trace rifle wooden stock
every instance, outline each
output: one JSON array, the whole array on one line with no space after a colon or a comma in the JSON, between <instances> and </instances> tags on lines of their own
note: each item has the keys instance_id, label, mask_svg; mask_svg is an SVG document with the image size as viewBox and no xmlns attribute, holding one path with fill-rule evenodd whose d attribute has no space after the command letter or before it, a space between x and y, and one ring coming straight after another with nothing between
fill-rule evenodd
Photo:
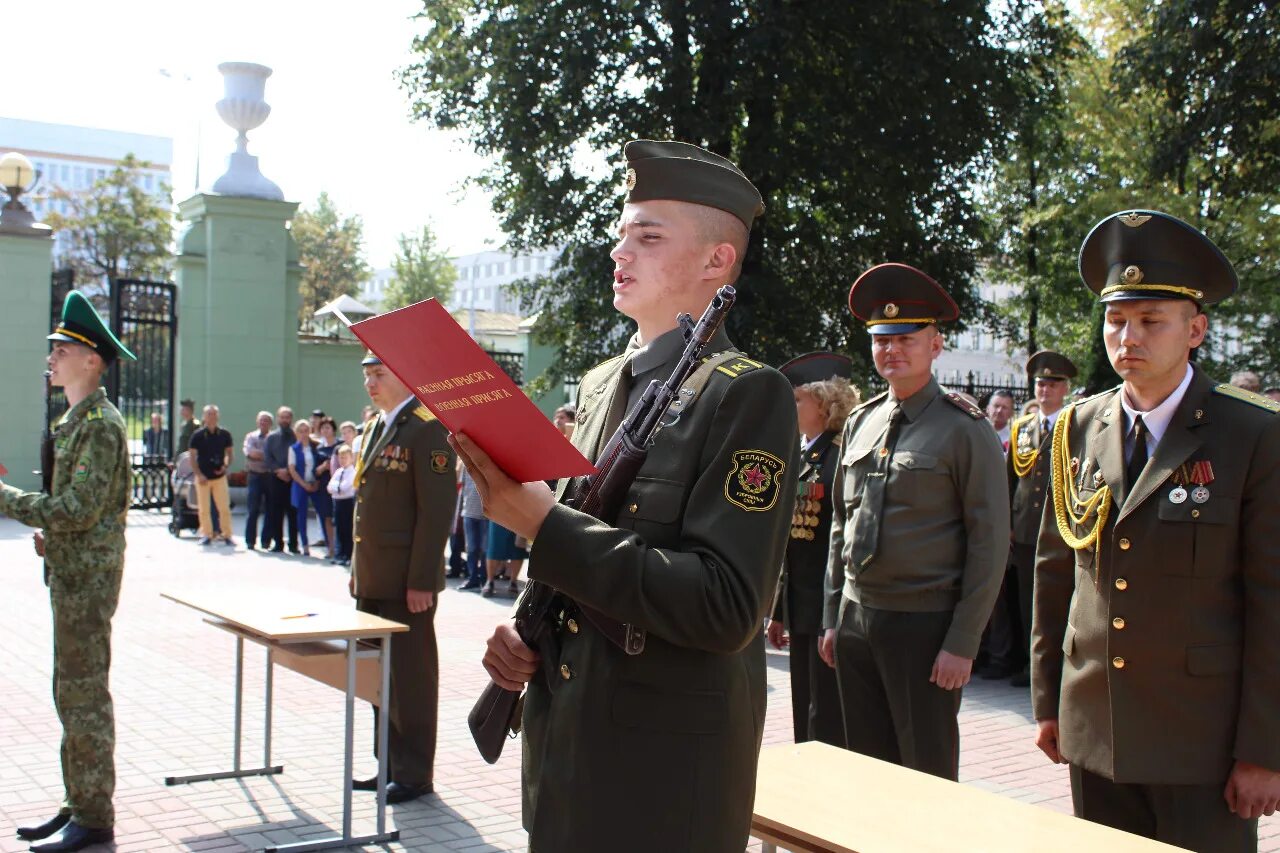
<instances>
[{"instance_id":1,"label":"rifle wooden stock","mask_svg":"<svg viewBox=\"0 0 1280 853\"><path fill-rule=\"evenodd\" d=\"M596 472L574 482L567 505L612 525L616 521L619 509L643 464L663 418L682 385L696 369L703 350L720 329L737 296L733 287L726 285L719 290L696 325L687 314L677 318L686 335L686 347L670 377L665 382L653 381L613 434L596 461ZM503 689L491 681L468 714L468 725L481 755L490 765L499 759L509 732L519 730L514 718L520 709L520 693ZM549 685L555 683L552 620L557 618L557 592L547 585L529 580L516 609L515 628L522 642L543 656L542 672ZM643 647L643 631L627 632L623 638L614 637L604 625L611 617L579 602L578 606L589 621L629 654L637 654Z\"/></svg>"}]
</instances>

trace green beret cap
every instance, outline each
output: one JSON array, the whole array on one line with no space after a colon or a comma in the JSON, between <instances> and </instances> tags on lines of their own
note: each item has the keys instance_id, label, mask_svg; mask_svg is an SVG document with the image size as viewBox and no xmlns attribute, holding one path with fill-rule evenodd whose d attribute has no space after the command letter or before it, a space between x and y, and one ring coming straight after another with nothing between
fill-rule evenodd
<instances>
[{"instance_id":1,"label":"green beret cap","mask_svg":"<svg viewBox=\"0 0 1280 853\"><path fill-rule=\"evenodd\" d=\"M1033 383L1037 379L1069 380L1077 375L1077 368L1071 360L1058 352L1047 350L1041 350L1031 356L1026 363L1026 369L1029 380Z\"/></svg>"},{"instance_id":2,"label":"green beret cap","mask_svg":"<svg viewBox=\"0 0 1280 853\"><path fill-rule=\"evenodd\" d=\"M754 218L763 212L764 206L760 193L738 168L725 158L691 144L673 141L634 140L625 145L627 201L676 200L713 207L729 212L751 229Z\"/></svg>"},{"instance_id":3,"label":"green beret cap","mask_svg":"<svg viewBox=\"0 0 1280 853\"><path fill-rule=\"evenodd\" d=\"M91 347L105 362L110 363L119 358L129 361L137 361L136 356L116 338L86 297L79 290L71 290L65 298L60 321L47 339L53 341L71 342Z\"/></svg>"},{"instance_id":4,"label":"green beret cap","mask_svg":"<svg viewBox=\"0 0 1280 853\"><path fill-rule=\"evenodd\" d=\"M1193 226L1171 215L1152 210L1135 210L1111 215L1098 223L1085 239L1080 250L1079 269L1083 282L1105 302L1140 299L1188 299L1201 306L1214 304L1228 297L1237 289L1238 279L1230 262L1212 241Z\"/></svg>"},{"instance_id":5,"label":"green beret cap","mask_svg":"<svg viewBox=\"0 0 1280 853\"><path fill-rule=\"evenodd\" d=\"M790 382L795 388L812 382L824 381L837 376L847 379L852 379L852 362L848 357L830 352L814 352L794 358L783 365L778 369Z\"/></svg>"},{"instance_id":6,"label":"green beret cap","mask_svg":"<svg viewBox=\"0 0 1280 853\"><path fill-rule=\"evenodd\" d=\"M885 263L867 270L854 282L849 295L849 306L854 316L866 323L869 333L875 335L907 334L937 323L955 321L959 315L958 307L946 291L932 278L916 268L901 263Z\"/></svg>"}]
</instances>

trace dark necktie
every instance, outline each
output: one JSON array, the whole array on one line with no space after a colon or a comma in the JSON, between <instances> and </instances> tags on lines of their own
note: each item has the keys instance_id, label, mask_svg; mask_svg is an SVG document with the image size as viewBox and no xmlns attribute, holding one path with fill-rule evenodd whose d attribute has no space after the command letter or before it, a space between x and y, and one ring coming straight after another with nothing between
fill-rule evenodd
<instances>
[{"instance_id":1,"label":"dark necktie","mask_svg":"<svg viewBox=\"0 0 1280 853\"><path fill-rule=\"evenodd\" d=\"M1051 429L1051 425L1049 417L1043 417L1041 420L1041 438L1049 434Z\"/></svg>"},{"instance_id":2,"label":"dark necktie","mask_svg":"<svg viewBox=\"0 0 1280 853\"><path fill-rule=\"evenodd\" d=\"M902 415L901 405L895 405L891 412L882 444L875 451L875 468L868 473L863 489L863 500L857 511L859 520L855 527L855 536L851 553L854 571L859 572L869 564L877 551L888 475Z\"/></svg>"},{"instance_id":3,"label":"dark necktie","mask_svg":"<svg viewBox=\"0 0 1280 853\"><path fill-rule=\"evenodd\" d=\"M605 419L597 451L602 450L623 420L627 412L629 398L633 383L632 364L629 357L624 359Z\"/></svg>"},{"instance_id":4,"label":"dark necktie","mask_svg":"<svg viewBox=\"0 0 1280 853\"><path fill-rule=\"evenodd\" d=\"M1147 430L1141 416L1137 415L1133 426L1134 442L1126 468L1126 483L1128 490L1132 491L1148 460L1147 435Z\"/></svg>"}]
</instances>

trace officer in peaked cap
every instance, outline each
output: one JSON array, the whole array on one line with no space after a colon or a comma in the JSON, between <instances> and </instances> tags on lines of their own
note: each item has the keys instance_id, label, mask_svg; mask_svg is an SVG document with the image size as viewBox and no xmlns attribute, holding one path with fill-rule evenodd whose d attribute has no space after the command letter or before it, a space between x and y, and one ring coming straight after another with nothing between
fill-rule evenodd
<instances>
[{"instance_id":1,"label":"officer in peaked cap","mask_svg":"<svg viewBox=\"0 0 1280 853\"><path fill-rule=\"evenodd\" d=\"M830 534L832 485L840 454L840 431L850 411L859 401L858 391L849 383L853 365L847 356L817 351L791 360L778 369L792 383L802 443L801 463L797 473L799 482L787 548L767 637L776 649L789 646L794 739L798 742L816 740L842 747L846 744L835 672L823 663L818 652L826 587L827 548Z\"/></svg>"},{"instance_id":2,"label":"officer in peaked cap","mask_svg":"<svg viewBox=\"0 0 1280 853\"><path fill-rule=\"evenodd\" d=\"M490 639L484 663L496 683L511 690L528 684L523 707L523 819L533 850L693 850L720 853L742 850L748 841L765 699L764 624L786 548L797 480L797 422L791 387L779 372L736 351L722 329L703 351L709 358L682 387L680 416L657 438L614 519L596 520L556 501L551 492L515 483L465 440L458 443L492 521L531 540L529 578L555 588L559 596L540 663L505 621ZM624 352L587 372L580 384L573 444L593 461L652 379L667 380L685 349L677 314L701 315L719 287L736 283L753 222L763 207L759 192L730 160L686 143L638 140L625 145L623 180L626 192L614 248L613 306L638 328ZM642 651L626 640L643 636Z\"/></svg>"},{"instance_id":3,"label":"officer in peaked cap","mask_svg":"<svg viewBox=\"0 0 1280 853\"><path fill-rule=\"evenodd\" d=\"M1280 715L1280 529L1280 421L1274 401L1209 379L1189 357L1204 338L1209 320L1202 311L1233 293L1237 277L1223 253L1197 229L1165 213L1141 209L1108 216L1091 231L1080 250L1082 280L1105 304L1104 345L1123 385L1070 406L1058 418L1048 450L1053 499L1041 525L1035 573L1032 675L1038 746L1054 761L1068 763L1077 816L1197 851L1254 851L1257 846L1257 818L1280 805L1280 741L1274 730Z\"/></svg>"},{"instance_id":4,"label":"officer in peaked cap","mask_svg":"<svg viewBox=\"0 0 1280 853\"><path fill-rule=\"evenodd\" d=\"M957 779L959 750L957 717L963 686L968 682L980 639L1001 583L1008 553L1009 507L1001 444L982 411L957 394L944 391L932 376L933 363L943 349L938 324L958 318L957 306L929 275L904 264L882 264L864 273L853 285L848 299L852 311L869 328L875 367L890 389L855 409L844 426L841 465L835 477L822 655L836 670L849 749L952 780Z\"/></svg>"},{"instance_id":5,"label":"officer in peaked cap","mask_svg":"<svg viewBox=\"0 0 1280 853\"><path fill-rule=\"evenodd\" d=\"M52 475L44 492L28 492L0 484L0 512L42 531L36 534L36 551L43 555L53 614L54 651L53 694L63 732L61 755L65 796L57 813L44 823L17 829L21 840L38 841L61 832L59 837L31 848L38 851L72 851L113 839L114 715L108 684L111 622L119 597L132 474L124 420L100 384L103 373L116 359L135 360L135 356L105 324L82 293L71 290L64 302L61 318L51 335L50 384L64 389L69 408L56 425L41 460L52 460Z\"/></svg>"},{"instance_id":6,"label":"officer in peaked cap","mask_svg":"<svg viewBox=\"0 0 1280 853\"><path fill-rule=\"evenodd\" d=\"M989 661L982 677L998 678L1012 675L1012 686L1025 687L1029 685L1029 658L1035 547L1048 490L1049 452L1047 447L1054 424L1070 392L1070 382L1077 374L1077 369L1069 358L1058 352L1043 350L1032 355L1026 363L1028 382L1039 405L1039 411L1014 419L1010 428L1010 445L1006 460L1011 502L1012 532L1010 562L1001 596L993 610L988 639Z\"/></svg>"}]
</instances>

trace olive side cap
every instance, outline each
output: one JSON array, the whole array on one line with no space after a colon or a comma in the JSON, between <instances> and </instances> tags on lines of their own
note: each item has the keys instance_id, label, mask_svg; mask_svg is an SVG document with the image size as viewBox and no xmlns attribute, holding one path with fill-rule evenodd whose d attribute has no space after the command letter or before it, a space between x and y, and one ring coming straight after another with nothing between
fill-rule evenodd
<instances>
[{"instance_id":1,"label":"olive side cap","mask_svg":"<svg viewBox=\"0 0 1280 853\"><path fill-rule=\"evenodd\" d=\"M729 212L750 229L754 219L764 211L762 196L750 180L728 159L691 144L677 141L634 140L623 146L626 162L626 201L673 200L709 206Z\"/></svg>"}]
</instances>

